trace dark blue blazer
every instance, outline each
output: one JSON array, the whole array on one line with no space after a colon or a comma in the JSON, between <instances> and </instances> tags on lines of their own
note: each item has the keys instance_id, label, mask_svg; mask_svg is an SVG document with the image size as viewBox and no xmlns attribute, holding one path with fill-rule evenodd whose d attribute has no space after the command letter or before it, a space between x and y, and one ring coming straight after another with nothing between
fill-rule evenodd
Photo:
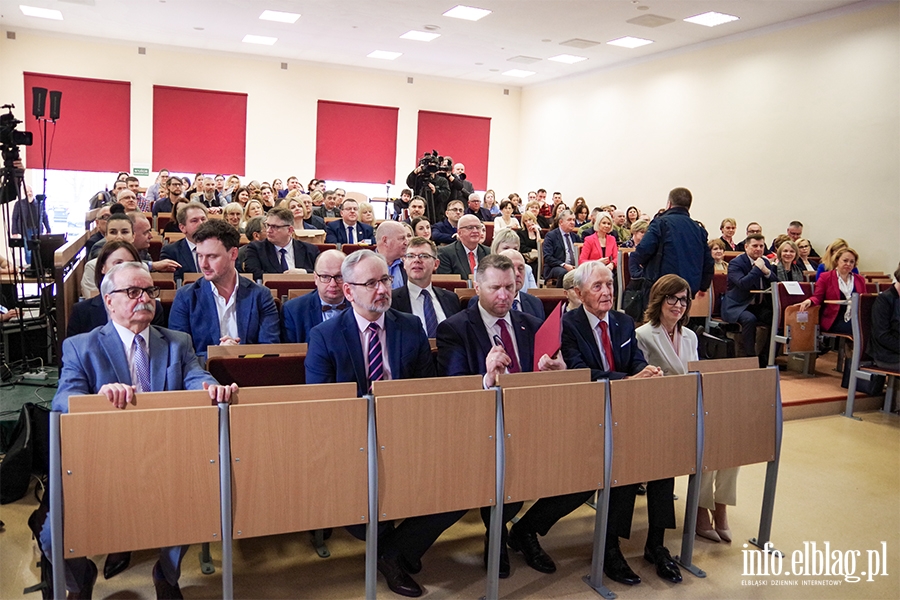
<instances>
[{"instance_id":1,"label":"dark blue blazer","mask_svg":"<svg viewBox=\"0 0 900 600\"><path fill-rule=\"evenodd\" d=\"M479 310L476 304L447 319L438 326L436 339L438 351L438 372L440 376L472 375L477 374L484 375L486 371L485 360L493 345L493 341L489 337ZM520 311L509 311L515 333L520 365L524 372L533 372L534 354L534 338L542 324L539 319Z\"/></svg>"},{"instance_id":2,"label":"dark blue blazer","mask_svg":"<svg viewBox=\"0 0 900 600\"><path fill-rule=\"evenodd\" d=\"M311 214L309 219L303 221L304 229L314 229L325 230L325 223L324 219L314 214Z\"/></svg>"},{"instance_id":3,"label":"dark blue blazer","mask_svg":"<svg viewBox=\"0 0 900 600\"><path fill-rule=\"evenodd\" d=\"M433 285L432 288L444 313L446 318L460 312L461 308L458 296L454 293L442 288ZM400 287L392 290L392 308L407 314L414 314L412 310L410 292L408 285L404 285Z\"/></svg>"},{"instance_id":4,"label":"dark blue blazer","mask_svg":"<svg viewBox=\"0 0 900 600\"><path fill-rule=\"evenodd\" d=\"M543 242L544 277L547 278L551 270L555 267L561 266L565 263L566 255L565 243L562 236L562 232L558 227L547 233ZM581 237L574 231L570 234L573 244L582 241Z\"/></svg>"},{"instance_id":5,"label":"dark blue blazer","mask_svg":"<svg viewBox=\"0 0 900 600\"><path fill-rule=\"evenodd\" d=\"M325 243L342 244L348 243L346 228L342 220L328 222L325 226L326 235L325 239ZM369 225L357 222L354 233L355 237L354 244L358 244L362 240L370 240L374 243L374 229Z\"/></svg>"},{"instance_id":6,"label":"dark blue blazer","mask_svg":"<svg viewBox=\"0 0 900 600\"><path fill-rule=\"evenodd\" d=\"M307 384L343 382L356 382L359 397L368 393L368 365L363 353L354 310L350 309L312 329L305 364ZM435 367L427 337L417 317L391 309L385 315L385 332L387 351L392 379L405 379L431 377L435 376Z\"/></svg>"},{"instance_id":7,"label":"dark blue blazer","mask_svg":"<svg viewBox=\"0 0 900 600\"><path fill-rule=\"evenodd\" d=\"M569 369L591 368L591 380L610 379L621 379L638 373L646 367L647 363L637 343L633 318L614 310L608 313L610 325L609 330L615 365L615 369L611 372L604 369L598 346L583 306L575 310L564 313L561 345L562 355Z\"/></svg>"},{"instance_id":8,"label":"dark blue blazer","mask_svg":"<svg viewBox=\"0 0 900 600\"><path fill-rule=\"evenodd\" d=\"M244 248L244 259L240 267L245 273L252 273L255 280L261 280L263 273L283 273L280 259L274 245L266 239L247 244ZM293 239L294 267L305 269L307 273L313 273L315 262L319 254L318 248L311 244Z\"/></svg>"},{"instance_id":9,"label":"dark blue blazer","mask_svg":"<svg viewBox=\"0 0 900 600\"><path fill-rule=\"evenodd\" d=\"M521 306L520 307L521 312L524 312L538 318L543 322L546 318L545 310L542 302L536 297L525 292L519 291L519 297ZM468 307L472 307L476 305L479 299L479 295L475 295L468 303Z\"/></svg>"},{"instance_id":10,"label":"dark blue blazer","mask_svg":"<svg viewBox=\"0 0 900 600\"><path fill-rule=\"evenodd\" d=\"M283 305L282 312L282 338L285 343L309 343L310 329L324 322L322 308L322 302L316 289L304 295L290 300Z\"/></svg>"},{"instance_id":11,"label":"dark blue blazer","mask_svg":"<svg viewBox=\"0 0 900 600\"><path fill-rule=\"evenodd\" d=\"M113 323L109 323L90 332L66 339L63 343L63 366L52 406L55 411L68 412L68 400L71 395L97 394L103 384L112 383L132 384L131 375L124 347ZM190 337L184 333L151 326L149 350L151 387L152 391L201 390L204 382L213 385L218 382L201 367L193 350Z\"/></svg>"},{"instance_id":12,"label":"dark blue blazer","mask_svg":"<svg viewBox=\"0 0 900 600\"><path fill-rule=\"evenodd\" d=\"M771 289L771 284L778 281L776 267L763 257L770 270L770 275L767 277L752 263L747 253L734 257L728 264L727 289L721 305L721 315L723 320L729 323L737 323L740 315L750 304L753 299L751 290Z\"/></svg>"},{"instance_id":13,"label":"dark blue blazer","mask_svg":"<svg viewBox=\"0 0 900 600\"><path fill-rule=\"evenodd\" d=\"M446 219L432 225L432 234L431 238L437 245L444 245L453 243L455 240L453 236L457 233L457 229Z\"/></svg>"},{"instance_id":14,"label":"dark blue blazer","mask_svg":"<svg viewBox=\"0 0 900 600\"><path fill-rule=\"evenodd\" d=\"M183 273L193 273L198 272L195 265L193 254L190 250L186 237L176 242L164 245L161 250L160 255L161 260L167 259L174 260L182 266L174 272L174 279L183 279Z\"/></svg>"},{"instance_id":15,"label":"dark blue blazer","mask_svg":"<svg viewBox=\"0 0 900 600\"><path fill-rule=\"evenodd\" d=\"M86 333L98 327L105 325L108 321L108 317L102 295L97 296L77 302L73 307L67 323L66 337L71 337L82 333ZM165 315L160 301L156 299L156 310L151 324L160 327L165 327L166 323Z\"/></svg>"},{"instance_id":16,"label":"dark blue blazer","mask_svg":"<svg viewBox=\"0 0 900 600\"><path fill-rule=\"evenodd\" d=\"M196 354L205 359L209 345L218 345L221 336L217 311L211 283L203 278L180 288L176 294L169 316L169 328L191 335ZM269 289L253 282L245 277L238 276L237 303L237 314L238 336L243 344L280 343L280 328L278 312Z\"/></svg>"},{"instance_id":17,"label":"dark blue blazer","mask_svg":"<svg viewBox=\"0 0 900 600\"><path fill-rule=\"evenodd\" d=\"M462 242L458 240L451 244L443 247L438 250L439 265L437 271L438 274L455 274L460 275L462 279L467 279L471 272L466 249ZM478 262L490 253L490 248L482 244L478 244L475 251Z\"/></svg>"}]
</instances>

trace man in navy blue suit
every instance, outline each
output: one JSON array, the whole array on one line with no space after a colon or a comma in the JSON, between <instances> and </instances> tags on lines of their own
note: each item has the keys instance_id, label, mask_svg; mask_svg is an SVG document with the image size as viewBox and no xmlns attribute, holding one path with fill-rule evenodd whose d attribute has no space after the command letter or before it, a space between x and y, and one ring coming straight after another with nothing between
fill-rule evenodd
<instances>
[{"instance_id":1,"label":"man in navy blue suit","mask_svg":"<svg viewBox=\"0 0 900 600\"><path fill-rule=\"evenodd\" d=\"M122 409L133 403L136 392L208 389L211 401L226 404L237 391L237 385L222 386L201 367L192 347L190 337L180 332L150 326L156 309L153 300L160 293L143 263L129 262L113 266L105 276L100 289L110 320L107 324L88 333L66 339L63 343L63 366L52 410L68 412L70 395L104 394L115 407ZM159 561L153 566L152 575L158 598L181 598L178 583L180 568L187 546L160 549ZM71 597L90 598L97 575L97 567L87 558L65 560L67 588ZM40 531L40 545L45 556L52 556L50 545L50 524L48 519Z\"/></svg>"},{"instance_id":2,"label":"man in navy blue suit","mask_svg":"<svg viewBox=\"0 0 900 600\"><path fill-rule=\"evenodd\" d=\"M334 244L357 244L361 242L374 243L374 232L372 227L366 224L358 222L358 204L356 200L346 198L341 205L340 210L341 219L326 224L325 228L326 232L325 243Z\"/></svg>"},{"instance_id":3,"label":"man in navy blue suit","mask_svg":"<svg viewBox=\"0 0 900 600\"><path fill-rule=\"evenodd\" d=\"M583 241L576 232L574 212L564 209L559 215L557 228L551 230L546 236L543 243L544 279L556 278L558 287L562 287L562 280L566 273L574 269L577 265L574 244Z\"/></svg>"},{"instance_id":4,"label":"man in navy blue suit","mask_svg":"<svg viewBox=\"0 0 900 600\"><path fill-rule=\"evenodd\" d=\"M308 343L312 328L338 315L348 307L343 294L341 268L342 263L346 256L338 250L327 250L319 255L315 265L315 283L316 287L314 291L288 301L283 306L283 318L282 335L283 341L290 343Z\"/></svg>"},{"instance_id":5,"label":"man in navy blue suit","mask_svg":"<svg viewBox=\"0 0 900 600\"><path fill-rule=\"evenodd\" d=\"M415 315L419 318L428 337L433 339L436 335L437 326L447 318L461 311L459 298L455 293L432 285L432 276L437 267L437 250L433 241L422 237L414 237L410 241L403 259L403 267L408 277L407 284L392 290L392 307L401 312Z\"/></svg>"},{"instance_id":6,"label":"man in navy blue suit","mask_svg":"<svg viewBox=\"0 0 900 600\"><path fill-rule=\"evenodd\" d=\"M598 261L590 261L579 266L575 272L575 290L583 306L563 316L562 353L568 368L590 368L592 380L657 377L662 376L662 369L648 365L636 342L634 322L629 316L612 310L614 294L612 272ZM648 482L647 489L649 528L644 555L646 560L654 564L660 577L675 583L682 581L680 572L664 544L665 529L676 527L673 498L674 478ZM619 547L619 537L629 538L638 484L615 487L610 490L609 512L604 571L612 580L629 585L640 583L640 578L631 570ZM589 490L539 500L513 528L544 536L558 520L580 507L595 491Z\"/></svg>"},{"instance_id":7,"label":"man in navy blue suit","mask_svg":"<svg viewBox=\"0 0 900 600\"><path fill-rule=\"evenodd\" d=\"M316 246L293 238L294 228L294 214L287 208L279 206L269 210L265 218L265 229L266 239L247 244L242 265L243 272L252 273L254 280L261 280L264 273L281 273L290 272L305 273L312 272L319 252Z\"/></svg>"},{"instance_id":8,"label":"man in navy blue suit","mask_svg":"<svg viewBox=\"0 0 900 600\"><path fill-rule=\"evenodd\" d=\"M478 303L449 318L439 325L437 333L438 361L438 373L442 376L483 374L485 389L493 386L498 375L507 372L532 372L534 364L534 339L542 324L540 320L523 312L511 310L513 300L516 295L516 281L513 262L505 256L492 254L482 259L476 274L475 286L479 299ZM552 574L556 569L554 562L542 549L535 534L521 535L514 527L509 540L510 546L524 553L528 565L539 571ZM509 558L506 550L507 536L505 524L511 520L523 506L522 502L504 504L500 567L500 577L508 577L510 571ZM552 358L544 354L539 361L539 370L562 370L567 367L562 358ZM487 527L490 515L490 507L483 507L481 515ZM484 562L486 566L488 541L486 537Z\"/></svg>"},{"instance_id":9,"label":"man in navy blue suit","mask_svg":"<svg viewBox=\"0 0 900 600\"><path fill-rule=\"evenodd\" d=\"M176 294L169 316L168 327L191 335L196 354L204 361L207 356L207 347L215 345L280 343L280 326L278 312L269 289L239 275L235 266L240 238L238 231L223 220L218 219L205 222L194 233L197 257L203 278L180 288Z\"/></svg>"},{"instance_id":10,"label":"man in navy blue suit","mask_svg":"<svg viewBox=\"0 0 900 600\"><path fill-rule=\"evenodd\" d=\"M208 220L208 212L205 206L198 202L192 201L181 207L176 216L179 229L186 237L174 243L163 245L160 254L161 259L173 260L181 266L174 271L174 278L179 280L183 279L183 273L195 273L199 272L196 256L196 246L193 237L198 227Z\"/></svg>"},{"instance_id":11,"label":"man in navy blue suit","mask_svg":"<svg viewBox=\"0 0 900 600\"><path fill-rule=\"evenodd\" d=\"M384 258L369 250L358 250L346 258L342 264L343 292L352 308L312 329L305 365L307 383L356 382L359 396L371 393L371 382L377 380L434 377L435 369L428 340L417 317L391 309L391 279ZM384 576L391 590L401 595L415 597L422 595L422 589L411 576L421 568L421 558L442 532L464 515L466 510L405 519L379 546L378 569Z\"/></svg>"},{"instance_id":12,"label":"man in navy blue suit","mask_svg":"<svg viewBox=\"0 0 900 600\"><path fill-rule=\"evenodd\" d=\"M458 220L457 240L449 245L441 248L438 253L440 263L437 272L441 274L457 274L464 280L474 273L481 259L490 254L490 248L481 243L485 237L485 226L475 215L464 215Z\"/></svg>"},{"instance_id":13,"label":"man in navy blue suit","mask_svg":"<svg viewBox=\"0 0 900 600\"><path fill-rule=\"evenodd\" d=\"M448 204L445 213L445 219L437 223L432 224L432 239L438 246L451 244L455 241L457 233L457 225L464 212L464 204L458 200L451 200Z\"/></svg>"}]
</instances>

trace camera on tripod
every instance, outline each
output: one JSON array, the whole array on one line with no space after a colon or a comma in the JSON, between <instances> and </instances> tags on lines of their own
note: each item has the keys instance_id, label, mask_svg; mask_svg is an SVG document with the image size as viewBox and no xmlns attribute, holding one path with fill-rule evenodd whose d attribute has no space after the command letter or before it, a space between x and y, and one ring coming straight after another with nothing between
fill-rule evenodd
<instances>
[{"instance_id":1,"label":"camera on tripod","mask_svg":"<svg viewBox=\"0 0 900 600\"><path fill-rule=\"evenodd\" d=\"M0 149L5 164L21 159L20 158L18 146L29 146L33 144L33 134L30 132L17 130L16 126L24 122L15 117L12 112L14 105L8 104L0 107L0 109L7 109L8 113L4 114L0 114Z\"/></svg>"}]
</instances>

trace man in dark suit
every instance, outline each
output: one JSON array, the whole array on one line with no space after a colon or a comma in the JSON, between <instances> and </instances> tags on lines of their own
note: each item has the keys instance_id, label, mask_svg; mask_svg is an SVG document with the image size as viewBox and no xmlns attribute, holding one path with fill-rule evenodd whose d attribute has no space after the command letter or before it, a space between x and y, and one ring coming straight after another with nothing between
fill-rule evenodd
<instances>
[{"instance_id":1,"label":"man in dark suit","mask_svg":"<svg viewBox=\"0 0 900 600\"><path fill-rule=\"evenodd\" d=\"M457 233L457 225L464 211L464 206L462 202L458 200L454 200L449 202L445 212L445 219L432 225L432 240L439 246L451 244L455 241Z\"/></svg>"},{"instance_id":2,"label":"man in dark suit","mask_svg":"<svg viewBox=\"0 0 900 600\"><path fill-rule=\"evenodd\" d=\"M341 264L346 257L342 252L335 250L327 250L319 255L315 265L315 278L316 290L293 299L285 303L282 310L283 317L282 338L285 343L308 343L311 329L320 324L337 316L347 307L342 288Z\"/></svg>"},{"instance_id":3,"label":"man in dark suit","mask_svg":"<svg viewBox=\"0 0 900 600\"><path fill-rule=\"evenodd\" d=\"M353 308L312 329L305 365L307 383L356 382L360 396L371 392L371 383L378 380L434 377L435 368L427 338L417 318L391 309L391 284L384 258L369 250L359 250L347 257L342 264L343 293ZM401 595L412 597L420 596L424 591L409 574L419 572L422 556L442 532L464 515L466 510L405 519L379 546L378 569L384 576L391 590Z\"/></svg>"},{"instance_id":4,"label":"man in dark suit","mask_svg":"<svg viewBox=\"0 0 900 600\"><path fill-rule=\"evenodd\" d=\"M304 217L303 223L304 229L312 229L325 230L325 223L324 219L313 212L313 203L310 195L306 194L302 194L299 198L304 210L304 214L308 216Z\"/></svg>"},{"instance_id":5,"label":"man in dark suit","mask_svg":"<svg viewBox=\"0 0 900 600\"><path fill-rule=\"evenodd\" d=\"M323 219L340 217L340 210L336 200L335 194L333 190L322 191L324 198L323 204L314 210L314 214Z\"/></svg>"},{"instance_id":6,"label":"man in dark suit","mask_svg":"<svg viewBox=\"0 0 900 600\"><path fill-rule=\"evenodd\" d=\"M411 224L412 220L419 217L424 217L426 209L425 199L420 196L415 196L408 202L408 217L404 222ZM410 190L405 190L403 191L407 192Z\"/></svg>"},{"instance_id":7,"label":"man in dark suit","mask_svg":"<svg viewBox=\"0 0 900 600\"><path fill-rule=\"evenodd\" d=\"M442 274L455 274L460 275L462 279L466 279L475 271L480 260L490 253L490 249L481 243L485 236L485 226L475 215L464 215L458 220L457 240L449 245L441 248L438 252L440 262L437 273Z\"/></svg>"},{"instance_id":8,"label":"man in dark suit","mask_svg":"<svg viewBox=\"0 0 900 600\"><path fill-rule=\"evenodd\" d=\"M542 302L534 296L522 291L524 285L526 274L526 265L522 256L518 250L510 249L499 252L499 254L508 257L513 263L516 282L516 294L512 302L512 310L524 312L544 321L546 317L545 310ZM480 300L476 294L469 302L469 306L472 306Z\"/></svg>"},{"instance_id":9,"label":"man in dark suit","mask_svg":"<svg viewBox=\"0 0 900 600\"><path fill-rule=\"evenodd\" d=\"M664 374L660 368L648 365L637 344L633 319L612 309L614 295L612 271L597 261L590 261L579 266L575 272L575 290L583 305L563 316L562 354L569 369L591 368L591 380L658 377ZM674 479L649 482L647 488L649 527L644 558L654 564L660 577L676 583L681 581L680 571L664 545L664 529L676 527L673 497ZM638 484L611 488L610 495L604 573L615 581L630 585L640 584L640 578L631 570L619 547L619 537L629 538ZM575 510L591 497L594 490L540 499L514 527L543 535L560 519Z\"/></svg>"},{"instance_id":10,"label":"man in dark suit","mask_svg":"<svg viewBox=\"0 0 900 600\"><path fill-rule=\"evenodd\" d=\"M334 244L358 244L362 242L373 243L374 237L373 228L369 225L358 222L358 202L352 199L346 199L342 204L340 210L341 219L326 224L325 228L326 234L325 243Z\"/></svg>"},{"instance_id":11,"label":"man in dark suit","mask_svg":"<svg viewBox=\"0 0 900 600\"><path fill-rule=\"evenodd\" d=\"M217 345L280 343L280 327L278 311L269 289L239 275L235 266L240 237L236 229L223 220L215 219L202 224L194 234L198 261L203 278L180 288L176 294L169 316L168 327L191 335L196 353L205 362L208 346Z\"/></svg>"},{"instance_id":12,"label":"man in dark suit","mask_svg":"<svg viewBox=\"0 0 900 600\"><path fill-rule=\"evenodd\" d=\"M375 233L377 247L376 252L385 258L388 265L389 275L393 278L392 287L395 289L406 285L407 275L403 267L403 259L409 243L409 228L398 222L390 220L386 220L381 223Z\"/></svg>"},{"instance_id":13,"label":"man in dark suit","mask_svg":"<svg viewBox=\"0 0 900 600\"><path fill-rule=\"evenodd\" d=\"M174 278L182 281L184 273L199 273L199 268L196 257L196 244L192 238L198 227L208 220L207 208L198 202L189 202L178 211L177 218L178 227L185 237L173 243L164 245L161 250L160 255L161 259L173 260L181 266L174 271Z\"/></svg>"},{"instance_id":14,"label":"man in dark suit","mask_svg":"<svg viewBox=\"0 0 900 600\"><path fill-rule=\"evenodd\" d=\"M467 201L467 207L465 214L473 215L479 218L483 222L493 222L494 217L488 209L482 207L481 199L479 195L473 192L469 194Z\"/></svg>"},{"instance_id":15,"label":"man in dark suit","mask_svg":"<svg viewBox=\"0 0 900 600\"><path fill-rule=\"evenodd\" d=\"M68 412L70 395L103 394L119 409L134 403L135 392L207 389L213 402L228 403L237 389L237 385L221 386L201 367L187 335L167 329L150 326L156 310L153 300L159 294L144 264L130 262L116 265L107 272L100 289L110 320L107 324L88 333L66 339L63 344L63 367L53 403L53 411ZM188 546L161 548L158 562L153 566L152 575L158 598L181 598L178 582L181 562ZM71 597L90 598L97 575L97 566L87 558L65 560L67 587ZM45 556L52 556L50 545L50 523L48 518L40 532L40 545Z\"/></svg>"},{"instance_id":16,"label":"man in dark suit","mask_svg":"<svg viewBox=\"0 0 900 600\"><path fill-rule=\"evenodd\" d=\"M576 258L574 244L582 241L580 236L575 231L575 217L571 210L563 210L559 216L557 228L550 231L546 236L543 243L544 279L556 278L558 287L562 287L562 281L565 274L576 267Z\"/></svg>"},{"instance_id":17,"label":"man in dark suit","mask_svg":"<svg viewBox=\"0 0 900 600\"><path fill-rule=\"evenodd\" d=\"M294 272L305 273L312 272L319 252L316 246L293 238L293 215L289 209L284 207L274 207L267 214L265 220L266 240L248 243L244 257L243 272L252 273L255 280L261 280L263 273L277 273Z\"/></svg>"},{"instance_id":18,"label":"man in dark suit","mask_svg":"<svg viewBox=\"0 0 900 600\"><path fill-rule=\"evenodd\" d=\"M437 327L438 375L450 376L482 374L485 388L493 387L498 375L507 372L532 372L534 364L534 339L541 326L541 320L525 313L511 310L512 302L515 297L516 280L512 261L504 256L493 254L483 259L476 274L475 288L479 298L476 304L449 318ZM514 550L522 551L529 566L541 572L551 573L556 571L555 563L542 549L535 534L514 528L509 534L509 544ZM500 567L500 578L508 577L510 568L507 550L507 531L505 525L520 511L523 502L504 504ZM539 370L561 370L567 368L562 359L543 355L538 362ZM487 528L490 515L490 507L483 507L481 513ZM484 561L486 566L488 541L486 536Z\"/></svg>"},{"instance_id":19,"label":"man in dark suit","mask_svg":"<svg viewBox=\"0 0 900 600\"><path fill-rule=\"evenodd\" d=\"M778 281L776 268L768 262L764 255L766 250L765 237L761 234L750 234L744 241L745 254L736 257L728 264L727 290L721 305L721 316L726 322L740 324L744 356L758 356L761 368L767 365L767 357L756 353L756 337L758 324L767 325L772 321L772 303L770 295L753 293L754 290L767 290L771 288L771 284ZM762 348L768 348L768 343L764 343Z\"/></svg>"},{"instance_id":20,"label":"man in dark suit","mask_svg":"<svg viewBox=\"0 0 900 600\"><path fill-rule=\"evenodd\" d=\"M419 237L411 239L402 263L408 278L407 284L392 290L392 307L401 312L415 315L419 318L428 338L435 338L438 324L461 310L459 299L455 293L432 285L432 276L437 266L437 250L433 241Z\"/></svg>"},{"instance_id":21,"label":"man in dark suit","mask_svg":"<svg viewBox=\"0 0 900 600\"><path fill-rule=\"evenodd\" d=\"M751 235L760 235L763 233L762 228L760 224L756 222L749 222L746 228L746 236L748 237ZM745 241L741 241L736 244L735 250L741 252L745 251Z\"/></svg>"}]
</instances>

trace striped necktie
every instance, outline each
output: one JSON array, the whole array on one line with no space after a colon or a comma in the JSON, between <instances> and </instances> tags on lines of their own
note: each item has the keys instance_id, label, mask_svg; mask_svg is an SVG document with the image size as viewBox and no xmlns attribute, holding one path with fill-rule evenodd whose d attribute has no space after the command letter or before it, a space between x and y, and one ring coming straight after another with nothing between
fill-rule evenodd
<instances>
[{"instance_id":1,"label":"striped necktie","mask_svg":"<svg viewBox=\"0 0 900 600\"><path fill-rule=\"evenodd\" d=\"M368 365L369 385L368 392L372 393L372 382L381 380L383 376L383 354L381 344L378 335L379 325L373 322L369 324L367 329L368 341Z\"/></svg>"},{"instance_id":2,"label":"striped necktie","mask_svg":"<svg viewBox=\"0 0 900 600\"><path fill-rule=\"evenodd\" d=\"M423 289L420 294L423 301L423 311L425 319L425 326L427 337L432 338L436 337L436 329L438 324L436 314L431 296L427 289Z\"/></svg>"},{"instance_id":3,"label":"striped necktie","mask_svg":"<svg viewBox=\"0 0 900 600\"><path fill-rule=\"evenodd\" d=\"M139 335L135 335L133 341L133 355L134 367L137 375L138 381L134 382L137 386L139 392L151 392L149 356L147 352L146 343L143 337Z\"/></svg>"}]
</instances>

